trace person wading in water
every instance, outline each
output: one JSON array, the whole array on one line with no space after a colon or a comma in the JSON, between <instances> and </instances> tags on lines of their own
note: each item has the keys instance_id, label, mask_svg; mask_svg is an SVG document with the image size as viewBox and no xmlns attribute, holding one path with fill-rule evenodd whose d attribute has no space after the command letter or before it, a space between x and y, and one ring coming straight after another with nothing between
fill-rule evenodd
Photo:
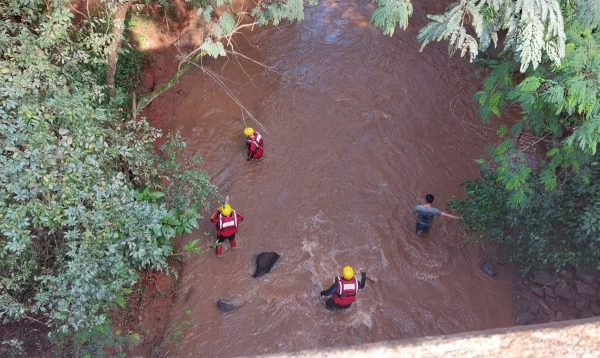
<instances>
[{"instance_id":1,"label":"person wading in water","mask_svg":"<svg viewBox=\"0 0 600 358\"><path fill-rule=\"evenodd\" d=\"M435 216L442 216L457 219L461 218L444 212L438 209L431 206L434 200L434 196L431 194L426 194L425 199L425 204L421 205L417 205L412 211L418 215L416 226L416 234L420 235L425 232L427 232L432 225Z\"/></svg>"},{"instance_id":2,"label":"person wading in water","mask_svg":"<svg viewBox=\"0 0 600 358\"><path fill-rule=\"evenodd\" d=\"M339 276L335 278L333 285L328 289L320 292L320 296L332 296L326 300L326 308L332 310L335 308L340 309L348 309L355 300L355 296L359 289L363 289L365 287L366 279L366 273L361 271L361 282L358 281L356 277L354 277L354 269L350 266L345 266L343 269L343 274L341 278Z\"/></svg>"},{"instance_id":3,"label":"person wading in water","mask_svg":"<svg viewBox=\"0 0 600 358\"><path fill-rule=\"evenodd\" d=\"M262 136L251 127L246 127L243 132L246 139L246 145L248 150L247 153L247 161L254 159L258 160L263 156L264 152L264 142Z\"/></svg>"},{"instance_id":4,"label":"person wading in water","mask_svg":"<svg viewBox=\"0 0 600 358\"><path fill-rule=\"evenodd\" d=\"M229 246L233 249L237 247L235 236L238 230L239 222L243 221L243 216L235 212L232 208L229 203L226 203L217 210L211 215L211 220L216 226L217 237L216 254L219 259L222 255L223 251L222 242L229 239Z\"/></svg>"}]
</instances>

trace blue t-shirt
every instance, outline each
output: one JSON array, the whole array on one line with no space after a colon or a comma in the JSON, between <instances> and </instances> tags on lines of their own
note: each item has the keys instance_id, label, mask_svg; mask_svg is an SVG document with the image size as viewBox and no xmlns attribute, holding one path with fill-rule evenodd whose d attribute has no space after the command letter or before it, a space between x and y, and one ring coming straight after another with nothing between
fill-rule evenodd
<instances>
[{"instance_id":1,"label":"blue t-shirt","mask_svg":"<svg viewBox=\"0 0 600 358\"><path fill-rule=\"evenodd\" d=\"M432 225L434 217L441 215L442 211L436 208L432 207L426 207L422 205L418 205L411 211L418 214L418 223L425 226L429 227Z\"/></svg>"}]
</instances>

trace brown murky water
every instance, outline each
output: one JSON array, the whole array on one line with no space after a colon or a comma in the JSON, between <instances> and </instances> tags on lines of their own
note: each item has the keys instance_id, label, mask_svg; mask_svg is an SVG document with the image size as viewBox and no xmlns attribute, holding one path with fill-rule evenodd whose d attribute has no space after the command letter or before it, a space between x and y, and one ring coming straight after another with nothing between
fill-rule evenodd
<instances>
[{"instance_id":1,"label":"brown murky water","mask_svg":"<svg viewBox=\"0 0 600 358\"><path fill-rule=\"evenodd\" d=\"M419 53L415 37L427 13L440 10L440 1L417 1L410 28L389 39L368 24L373 9L370 0L323 1L307 10L304 22L265 30L237 40L245 53L271 66L278 74L246 61L213 61L205 65L222 75L230 88L265 127L266 158L259 162L245 162L240 109L200 70L187 74L176 88L153 103L147 113L154 124L169 131L180 130L190 144L190 153L204 156L208 172L224 193L231 196L233 207L245 216L238 237L239 250L226 250L222 259L217 259L205 239L205 253L188 261L170 322L169 334L162 355L191 357L236 356L345 345L507 326L514 324L514 303L511 270L501 267L499 278L491 280L477 268L485 252L480 246L464 244L464 234L457 221L438 217L429 235L419 239L414 234L414 218L409 210L428 192L436 194L436 206L445 209L448 200L461 195L460 181L477 176L473 159L480 156L487 141L493 140L480 125L471 97L481 82L465 59L449 58L444 44L434 45ZM329 287L344 264L365 270L379 282L368 282L349 311L331 313L325 309L318 292ZM252 278L252 256L263 251L276 251L283 256L272 272L258 279ZM225 296L244 297L245 305L227 315L216 310L216 300ZM196 237L214 231L206 219ZM259 127L245 116L246 123Z\"/></svg>"}]
</instances>

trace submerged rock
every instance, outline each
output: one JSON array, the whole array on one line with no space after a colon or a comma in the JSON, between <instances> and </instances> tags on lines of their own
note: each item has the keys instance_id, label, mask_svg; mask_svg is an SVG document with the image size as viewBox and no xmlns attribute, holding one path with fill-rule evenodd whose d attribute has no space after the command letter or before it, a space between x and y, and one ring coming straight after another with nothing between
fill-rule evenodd
<instances>
[{"instance_id":1,"label":"submerged rock","mask_svg":"<svg viewBox=\"0 0 600 358\"><path fill-rule=\"evenodd\" d=\"M241 307L244 303L242 299L238 298L233 298L228 297L220 299L217 302L217 308L222 312L229 312L237 308Z\"/></svg>"},{"instance_id":2,"label":"submerged rock","mask_svg":"<svg viewBox=\"0 0 600 358\"><path fill-rule=\"evenodd\" d=\"M497 272L489 259L487 259L481 264L480 268L483 272L492 277L495 277L497 274Z\"/></svg>"},{"instance_id":3,"label":"submerged rock","mask_svg":"<svg viewBox=\"0 0 600 358\"><path fill-rule=\"evenodd\" d=\"M280 257L279 253L273 252L263 252L256 256L256 269L253 277L259 277L269 272L273 266Z\"/></svg>"}]
</instances>

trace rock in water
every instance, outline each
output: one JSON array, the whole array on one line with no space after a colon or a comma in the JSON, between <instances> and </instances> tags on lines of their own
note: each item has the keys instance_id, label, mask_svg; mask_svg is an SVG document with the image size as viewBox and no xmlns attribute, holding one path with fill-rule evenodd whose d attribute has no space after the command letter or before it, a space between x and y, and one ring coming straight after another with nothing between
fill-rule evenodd
<instances>
[{"instance_id":1,"label":"rock in water","mask_svg":"<svg viewBox=\"0 0 600 358\"><path fill-rule=\"evenodd\" d=\"M219 299L217 302L217 308L222 312L229 312L235 309L240 307L243 303L242 299L237 298L233 298L225 297L227 298Z\"/></svg>"},{"instance_id":2,"label":"rock in water","mask_svg":"<svg viewBox=\"0 0 600 358\"><path fill-rule=\"evenodd\" d=\"M256 269L253 277L259 277L269 272L278 259L279 259L280 255L274 252L263 252L256 256Z\"/></svg>"},{"instance_id":3,"label":"rock in water","mask_svg":"<svg viewBox=\"0 0 600 358\"><path fill-rule=\"evenodd\" d=\"M480 267L483 272L492 277L495 277L497 274L497 272L493 266L491 262L491 261L486 259L482 264Z\"/></svg>"}]
</instances>

